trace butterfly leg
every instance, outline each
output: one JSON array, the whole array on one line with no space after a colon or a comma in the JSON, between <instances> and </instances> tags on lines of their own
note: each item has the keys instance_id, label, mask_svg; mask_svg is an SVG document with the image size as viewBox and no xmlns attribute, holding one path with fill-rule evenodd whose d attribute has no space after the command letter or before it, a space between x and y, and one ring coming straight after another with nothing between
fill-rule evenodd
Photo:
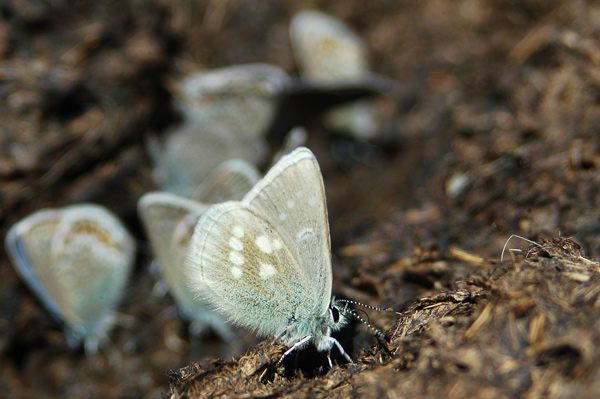
<instances>
[{"instance_id":1,"label":"butterfly leg","mask_svg":"<svg viewBox=\"0 0 600 399\"><path fill-rule=\"evenodd\" d=\"M345 351L341 344L335 339L334 340L335 344L340 352L345 358L349 363L353 363L353 361L351 358Z\"/></svg>"},{"instance_id":2,"label":"butterfly leg","mask_svg":"<svg viewBox=\"0 0 600 399\"><path fill-rule=\"evenodd\" d=\"M295 351L307 345L313 337L312 335L308 335L299 341L295 344L283 354L277 364L278 367L282 364L283 360L290 354Z\"/></svg>"},{"instance_id":3,"label":"butterfly leg","mask_svg":"<svg viewBox=\"0 0 600 399\"><path fill-rule=\"evenodd\" d=\"M337 347L340 353L349 363L353 363L351 358L345 351L341 344L335 338L331 337L323 337L319 345L318 349L322 351L324 350L328 350L328 359L331 367L330 352L334 345Z\"/></svg>"}]
</instances>

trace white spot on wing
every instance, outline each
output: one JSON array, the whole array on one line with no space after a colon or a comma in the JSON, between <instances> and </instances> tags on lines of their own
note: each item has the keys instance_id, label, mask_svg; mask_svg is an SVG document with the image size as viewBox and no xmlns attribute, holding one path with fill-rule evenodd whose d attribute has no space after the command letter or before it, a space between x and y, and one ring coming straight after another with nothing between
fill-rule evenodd
<instances>
[{"instance_id":1,"label":"white spot on wing","mask_svg":"<svg viewBox=\"0 0 600 399\"><path fill-rule=\"evenodd\" d=\"M237 251L233 251L229 253L229 261L235 265L240 266L244 264L245 260L243 256L238 252Z\"/></svg>"},{"instance_id":2,"label":"white spot on wing","mask_svg":"<svg viewBox=\"0 0 600 399\"><path fill-rule=\"evenodd\" d=\"M274 266L268 263L266 263L260 262L260 267L259 274L260 278L264 281L268 279L277 274L277 271Z\"/></svg>"},{"instance_id":3,"label":"white spot on wing","mask_svg":"<svg viewBox=\"0 0 600 399\"><path fill-rule=\"evenodd\" d=\"M274 250L279 250L283 248L283 245L281 241L277 239L274 239L272 242L272 246Z\"/></svg>"},{"instance_id":4,"label":"white spot on wing","mask_svg":"<svg viewBox=\"0 0 600 399\"><path fill-rule=\"evenodd\" d=\"M243 244L241 240L239 238L235 237L231 237L229 240L229 247L236 251L242 251L243 249Z\"/></svg>"},{"instance_id":5,"label":"white spot on wing","mask_svg":"<svg viewBox=\"0 0 600 399\"><path fill-rule=\"evenodd\" d=\"M235 279L239 279L242 276L243 272L241 268L236 266L232 266L230 270L232 275Z\"/></svg>"},{"instance_id":6,"label":"white spot on wing","mask_svg":"<svg viewBox=\"0 0 600 399\"><path fill-rule=\"evenodd\" d=\"M273 250L271 243L268 237L267 237L263 235L258 237L255 241L258 247L263 253L268 254L272 254Z\"/></svg>"},{"instance_id":7,"label":"white spot on wing","mask_svg":"<svg viewBox=\"0 0 600 399\"><path fill-rule=\"evenodd\" d=\"M235 225L232 230L233 231L233 235L237 237L238 238L242 238L244 234L244 230L242 226L236 225Z\"/></svg>"},{"instance_id":8,"label":"white spot on wing","mask_svg":"<svg viewBox=\"0 0 600 399\"><path fill-rule=\"evenodd\" d=\"M284 221L287 219L287 214L285 213L280 213L279 216L279 220Z\"/></svg>"},{"instance_id":9,"label":"white spot on wing","mask_svg":"<svg viewBox=\"0 0 600 399\"><path fill-rule=\"evenodd\" d=\"M288 201L287 199L286 206L290 209L294 208L295 204L295 201L294 201L290 199Z\"/></svg>"},{"instance_id":10,"label":"white spot on wing","mask_svg":"<svg viewBox=\"0 0 600 399\"><path fill-rule=\"evenodd\" d=\"M317 198L314 196L313 196L309 198L308 203L309 205L313 207L317 205L318 203Z\"/></svg>"}]
</instances>

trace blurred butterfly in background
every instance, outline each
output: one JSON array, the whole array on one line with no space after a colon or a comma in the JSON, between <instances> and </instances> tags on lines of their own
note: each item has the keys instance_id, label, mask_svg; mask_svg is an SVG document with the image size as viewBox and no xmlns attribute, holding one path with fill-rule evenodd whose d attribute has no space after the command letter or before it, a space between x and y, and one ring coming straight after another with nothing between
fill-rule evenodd
<instances>
[{"instance_id":1,"label":"blurred butterfly in background","mask_svg":"<svg viewBox=\"0 0 600 399\"><path fill-rule=\"evenodd\" d=\"M211 206L199 218L192 235L184 270L191 291L212 305L219 312L235 324L245 327L260 335L274 336L291 348L282 356L280 363L290 353L312 342L319 351L327 351L330 364L329 353L334 346L347 361L352 361L339 342L329 335L345 325L349 316L356 316L345 301L332 299L332 275L330 238L324 186L318 163L310 150L302 147L281 158L241 201L229 201Z\"/></svg>"},{"instance_id":2,"label":"blurred butterfly in background","mask_svg":"<svg viewBox=\"0 0 600 399\"><path fill-rule=\"evenodd\" d=\"M240 141L247 142L262 139L277 110L280 97L290 84L291 80L285 71L276 66L268 64L246 64L199 72L187 76L178 83L175 90L176 107L181 111L187 121L203 125L218 126L236 135Z\"/></svg>"},{"instance_id":3,"label":"blurred butterfly in background","mask_svg":"<svg viewBox=\"0 0 600 399\"><path fill-rule=\"evenodd\" d=\"M261 174L254 165L239 159L232 159L221 164L202 182L192 196L192 198L205 204L212 204L230 200L240 200L254 185L261 178Z\"/></svg>"},{"instance_id":4,"label":"blurred butterfly in background","mask_svg":"<svg viewBox=\"0 0 600 399\"><path fill-rule=\"evenodd\" d=\"M17 273L58 321L64 324L69 344L73 346L83 341L87 353L92 354L108 340L108 332L114 324L116 308L123 294L125 285L134 261L135 242L120 221L104 207L92 204L77 204L58 209L43 209L28 216L11 227L5 239L5 246L10 259Z\"/></svg>"},{"instance_id":5,"label":"blurred butterfly in background","mask_svg":"<svg viewBox=\"0 0 600 399\"><path fill-rule=\"evenodd\" d=\"M174 86L176 105L184 117L184 123L168 133L163 146L155 143L152 152L155 164L154 173L155 180L163 190L187 197L191 197L195 191L218 165L231 159L241 159L256 165L262 163L267 153L268 147L264 138L278 108L280 97L290 80L286 73L278 67L266 64L249 64L196 73L184 78Z\"/></svg>"},{"instance_id":6,"label":"blurred butterfly in background","mask_svg":"<svg viewBox=\"0 0 600 399\"><path fill-rule=\"evenodd\" d=\"M195 323L195 327L209 326L225 341L233 340L234 336L230 329L226 326L222 317L214 312L205 302L197 299L186 283L183 271L183 262L186 255L195 224L200 216L211 204L231 199L240 200L260 178L260 174L255 167L241 160L231 160L220 165L201 185L194 196L198 201L189 199L167 192L151 192L142 196L138 203L138 211L158 262L160 272L184 317Z\"/></svg>"},{"instance_id":7,"label":"blurred butterfly in background","mask_svg":"<svg viewBox=\"0 0 600 399\"><path fill-rule=\"evenodd\" d=\"M187 123L168 132L164 148L160 149L158 143L150 141L150 152L155 164L153 174L156 182L162 190L189 198L195 196L198 189L216 168L223 163L231 159L242 159L249 163L254 164L262 161L265 148L263 142L247 143L241 142L233 133L208 126L202 128L195 124Z\"/></svg>"},{"instance_id":8,"label":"blurred butterfly in background","mask_svg":"<svg viewBox=\"0 0 600 399\"><path fill-rule=\"evenodd\" d=\"M290 37L296 62L304 80L316 86L331 87L341 84L348 85L352 82L367 83L372 75L369 71L365 45L361 39L341 21L320 11L309 10L301 12L295 15L290 24ZM379 131L379 125L372 101L368 100L362 100L335 108L326 114L325 121L327 126L331 131L346 132L357 138L366 139L372 139Z\"/></svg>"}]
</instances>

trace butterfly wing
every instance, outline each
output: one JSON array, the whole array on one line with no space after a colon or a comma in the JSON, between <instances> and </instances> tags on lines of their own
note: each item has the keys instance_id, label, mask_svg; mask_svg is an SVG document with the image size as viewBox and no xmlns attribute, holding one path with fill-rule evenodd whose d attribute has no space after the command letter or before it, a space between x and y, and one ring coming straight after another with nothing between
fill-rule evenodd
<instances>
[{"instance_id":1,"label":"butterfly wing","mask_svg":"<svg viewBox=\"0 0 600 399\"><path fill-rule=\"evenodd\" d=\"M297 318L309 318L322 315L327 309L330 301L332 281L329 232L323 184L317 162L309 150L301 148L282 158L240 203L232 201L212 206L200 218L195 228L186 262L186 272L190 288L204 297L235 322L265 335L279 335Z\"/></svg>"},{"instance_id":2,"label":"butterfly wing","mask_svg":"<svg viewBox=\"0 0 600 399\"><path fill-rule=\"evenodd\" d=\"M105 208L90 204L79 204L64 208L52 245L51 255L53 262L52 268L60 278L63 290L60 296L62 309L65 319L73 330L86 340L86 347L90 342L94 347L98 340L103 339L107 329L113 324L113 312L122 296L127 278L133 265L135 244L133 239L118 219Z\"/></svg>"},{"instance_id":3,"label":"butterfly wing","mask_svg":"<svg viewBox=\"0 0 600 399\"><path fill-rule=\"evenodd\" d=\"M225 130L236 134L241 142L248 143L253 142L263 137L277 110L280 95L290 82L290 78L281 68L267 64L249 64L218 69L194 74L182 80L178 88L179 94L178 106L188 120L204 125L219 126Z\"/></svg>"},{"instance_id":4,"label":"butterfly wing","mask_svg":"<svg viewBox=\"0 0 600 399\"><path fill-rule=\"evenodd\" d=\"M61 215L60 211L47 209L39 211L23 219L11 227L5 239L5 247L12 263L20 277L32 290L55 318L63 323L65 319L63 313L56 299L62 290L60 283L56 284L57 276L53 275L51 253L52 243Z\"/></svg>"},{"instance_id":5,"label":"butterfly wing","mask_svg":"<svg viewBox=\"0 0 600 399\"><path fill-rule=\"evenodd\" d=\"M76 338L85 338L90 347L94 348L109 326L112 312L123 290L126 277L131 266L133 258L134 242L118 220L105 209L94 205L76 205L62 209L49 209L38 211L19 222L12 227L6 239L6 248L18 273L55 317L66 324Z\"/></svg>"},{"instance_id":6,"label":"butterfly wing","mask_svg":"<svg viewBox=\"0 0 600 399\"><path fill-rule=\"evenodd\" d=\"M326 87L335 83L369 81L371 75L369 71L365 47L363 41L343 23L339 20L321 12L312 10L299 13L293 19L290 25L290 36L296 60L304 79L316 85L320 83ZM368 100L363 100L336 108L327 114L325 121L328 128L336 131L347 132L358 138L369 139L377 134L379 125L372 101Z\"/></svg>"},{"instance_id":7,"label":"butterfly wing","mask_svg":"<svg viewBox=\"0 0 600 399\"><path fill-rule=\"evenodd\" d=\"M199 320L208 311L202 302L195 300L195 294L187 287L185 277L183 273L183 263L195 225L198 219L208 206L176 195L164 192L147 193L141 198L138 204L139 213L157 258L161 273L168 285L171 293L185 316L193 320Z\"/></svg>"},{"instance_id":8,"label":"butterfly wing","mask_svg":"<svg viewBox=\"0 0 600 399\"><path fill-rule=\"evenodd\" d=\"M296 60L303 74L309 78L325 82L355 79L368 72L366 51L362 40L343 23L339 20L321 12L312 10L302 12L296 15L290 23L290 37Z\"/></svg>"},{"instance_id":9,"label":"butterfly wing","mask_svg":"<svg viewBox=\"0 0 600 399\"><path fill-rule=\"evenodd\" d=\"M186 262L186 272L191 289L213 304L220 312L228 316L234 323L251 329L262 335L277 335L282 332L302 305L309 282L309 277L300 267L278 233L271 224L249 211L242 202L232 201L211 206L200 218L195 228Z\"/></svg>"},{"instance_id":10,"label":"butterfly wing","mask_svg":"<svg viewBox=\"0 0 600 399\"><path fill-rule=\"evenodd\" d=\"M331 298L332 280L330 236L323 181L318 163L311 151L302 146L281 159L249 193L242 201L253 214L275 227L285 245L298 264L301 271L298 276L309 278L305 283L306 290L301 308L297 309L297 313L305 316L321 315L327 310Z\"/></svg>"},{"instance_id":11,"label":"butterfly wing","mask_svg":"<svg viewBox=\"0 0 600 399\"><path fill-rule=\"evenodd\" d=\"M163 151L157 158L153 173L157 182L164 190L187 197L191 197L204 180L222 163L230 159L243 159L254 164L261 159L265 151L264 142L259 140L251 143L242 141L233 133L218 127L207 124L197 124L187 123L170 132L165 143Z\"/></svg>"},{"instance_id":12,"label":"butterfly wing","mask_svg":"<svg viewBox=\"0 0 600 399\"><path fill-rule=\"evenodd\" d=\"M254 165L242 160L234 159L225 162L218 166L200 186L193 197L202 203L213 204L230 200L241 200L260 179L260 174Z\"/></svg>"},{"instance_id":13,"label":"butterfly wing","mask_svg":"<svg viewBox=\"0 0 600 399\"><path fill-rule=\"evenodd\" d=\"M174 258L171 252L171 240L179 224L188 218L190 214L195 214L200 215L209 207L198 202L187 199L177 195L165 192L152 192L146 194L141 197L138 203L138 212L151 243L153 249L161 267L167 268L173 262Z\"/></svg>"}]
</instances>

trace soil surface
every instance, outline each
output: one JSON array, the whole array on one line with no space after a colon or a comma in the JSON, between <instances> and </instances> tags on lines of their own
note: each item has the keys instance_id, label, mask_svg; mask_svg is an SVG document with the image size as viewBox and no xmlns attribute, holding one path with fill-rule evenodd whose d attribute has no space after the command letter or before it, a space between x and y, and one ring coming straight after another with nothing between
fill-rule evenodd
<instances>
[{"instance_id":1,"label":"soil surface","mask_svg":"<svg viewBox=\"0 0 600 399\"><path fill-rule=\"evenodd\" d=\"M111 347L94 356L69 348L61 328L18 277L3 252L0 259L0 398L307 397L600 398L600 264L600 185L600 4L590 1L508 0L339 1L250 1L138 0L128 1L10 0L0 5L0 239L17 220L39 209L91 201L108 207L120 217L139 242L136 266L119 310L119 323L111 332ZM309 132L308 147L315 152L324 174L332 236L334 295L377 306L394 308L394 312L367 311L370 323L387 334L389 340L380 340L360 322L336 335L355 361L351 365L334 356L336 364L330 371L325 357L309 347L276 368L284 346L239 332L240 342L225 343L212 333L193 334L149 269L152 253L137 216L136 202L144 192L155 190L147 146L150 136L162 137L181 120L172 104L172 82L192 71L252 62L270 62L297 76L288 35L289 20L298 10L316 8L342 19L365 39L373 72L395 79L400 89L376 102L382 123L381 135L367 143L327 132L318 117L303 121Z\"/></svg>"}]
</instances>

